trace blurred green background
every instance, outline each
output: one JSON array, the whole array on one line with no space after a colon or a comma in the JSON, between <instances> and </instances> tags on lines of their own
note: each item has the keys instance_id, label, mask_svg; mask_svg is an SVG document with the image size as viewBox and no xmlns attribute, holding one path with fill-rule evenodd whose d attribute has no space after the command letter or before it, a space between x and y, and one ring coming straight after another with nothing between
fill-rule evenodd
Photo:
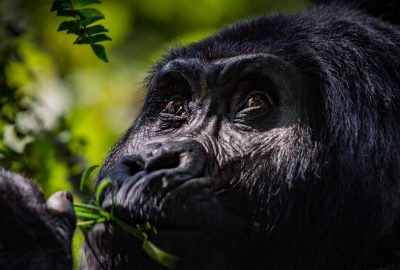
<instances>
[{"instance_id":1,"label":"blurred green background","mask_svg":"<svg viewBox=\"0 0 400 270\"><path fill-rule=\"evenodd\" d=\"M277 12L293 12L301 10L310 5L307 0L108 0L93 6L105 15L105 20L97 22L107 27L112 41L102 43L106 48L109 60L108 64L97 59L88 45L72 45L75 37L55 30L65 18L56 17L50 10L52 1L0 0L0 166L23 174L35 180L43 189L45 196L62 189L73 191L76 197L85 200L90 196L88 191L82 192L77 189L82 172L90 165L101 164L110 148L131 124L140 110L144 91L142 83L147 71L167 49L180 44L187 44L207 36L226 24L250 17Z\"/></svg>"}]
</instances>

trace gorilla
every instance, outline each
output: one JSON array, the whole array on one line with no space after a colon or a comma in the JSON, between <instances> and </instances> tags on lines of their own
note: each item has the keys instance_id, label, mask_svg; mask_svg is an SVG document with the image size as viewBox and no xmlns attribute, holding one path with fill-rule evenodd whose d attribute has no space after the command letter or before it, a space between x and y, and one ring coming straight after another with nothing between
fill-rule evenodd
<instances>
[{"instance_id":1,"label":"gorilla","mask_svg":"<svg viewBox=\"0 0 400 270\"><path fill-rule=\"evenodd\" d=\"M163 249L181 258L177 269L206 270L262 270L323 269L327 270L400 269L400 51L400 2L393 0L331 0L320 3L308 10L297 14L281 14L242 21L226 27L210 37L193 44L173 49L152 68L147 80L147 94L141 114L109 154L97 179L111 178L115 184L115 195L105 191L102 198L102 208L114 208L116 215L126 222L133 225L149 221L160 232L150 239ZM164 269L142 251L139 243L111 223L95 225L87 235L82 258L82 270ZM22 215L15 206L20 201L12 199L6 207L13 211L9 214L13 220ZM23 244L9 240L15 251L15 256L21 257ZM23 224L26 233L43 233L42 228ZM7 234L13 225L0 220ZM67 229L57 235L65 236ZM6 173L2 178L14 177Z\"/></svg>"}]
</instances>

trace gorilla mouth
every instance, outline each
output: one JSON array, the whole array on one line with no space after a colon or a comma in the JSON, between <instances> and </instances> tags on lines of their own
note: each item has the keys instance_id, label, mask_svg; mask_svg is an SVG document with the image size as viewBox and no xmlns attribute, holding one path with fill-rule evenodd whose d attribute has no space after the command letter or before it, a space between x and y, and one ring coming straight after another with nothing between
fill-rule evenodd
<instances>
[{"instance_id":1,"label":"gorilla mouth","mask_svg":"<svg viewBox=\"0 0 400 270\"><path fill-rule=\"evenodd\" d=\"M238 194L225 190L221 190L217 192L209 188L209 184L219 180L207 177L195 178L178 183L173 187L168 187L166 191L155 193L148 187L149 182L148 179L144 178L134 183L127 181L125 185L133 187L128 188L121 186L116 192L114 202L112 199L111 194L107 194L102 205L104 209L110 209L114 206L115 215L133 225L149 222L153 226L160 232L164 234L200 234L208 231L225 230L227 225L231 222L238 223L243 223L248 222L250 213L244 213L230 207L229 203L236 195L235 201L242 201L244 204L249 205ZM157 188L163 188L161 181ZM249 207L243 207L243 209L249 209ZM129 190L129 195L125 194Z\"/></svg>"},{"instance_id":2,"label":"gorilla mouth","mask_svg":"<svg viewBox=\"0 0 400 270\"><path fill-rule=\"evenodd\" d=\"M218 260L237 254L243 253L244 241L249 239L252 231L249 227L249 217L245 218L242 214L232 210L224 201L234 195L230 192L223 190L214 193L206 184L218 180L210 177L194 178L185 181L168 190L163 196L158 196L160 192L151 192L148 186L149 182L146 177L135 182L127 181L116 191L114 203L114 212L116 216L132 226L148 222L156 229L157 233L147 232L149 240L161 249L168 253L178 257L180 261L178 269L208 269L203 258L208 258L218 265L227 265L227 261ZM113 258L123 254L128 262L134 262L146 269L163 269L156 265L143 251L140 245L118 226L111 224L100 224L91 231L92 239L97 239L89 244L95 249L94 254L110 253ZM112 207L111 194L107 193L102 205L107 210ZM236 259L240 255L234 255ZM116 243L114 239L119 239ZM198 268L193 266L198 264Z\"/></svg>"}]
</instances>

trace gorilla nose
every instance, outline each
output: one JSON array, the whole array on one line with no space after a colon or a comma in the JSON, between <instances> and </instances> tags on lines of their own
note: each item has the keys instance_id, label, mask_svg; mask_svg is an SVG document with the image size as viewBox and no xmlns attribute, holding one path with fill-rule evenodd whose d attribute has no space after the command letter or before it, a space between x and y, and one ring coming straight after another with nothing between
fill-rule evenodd
<instances>
[{"instance_id":1,"label":"gorilla nose","mask_svg":"<svg viewBox=\"0 0 400 270\"><path fill-rule=\"evenodd\" d=\"M162 181L162 185L169 185L205 175L207 166L207 154L202 144L194 140L186 140L182 141L173 141L162 143L154 143L146 145L133 155L123 157L114 167L109 173L109 177L119 186L127 181L136 181L145 178Z\"/></svg>"}]
</instances>

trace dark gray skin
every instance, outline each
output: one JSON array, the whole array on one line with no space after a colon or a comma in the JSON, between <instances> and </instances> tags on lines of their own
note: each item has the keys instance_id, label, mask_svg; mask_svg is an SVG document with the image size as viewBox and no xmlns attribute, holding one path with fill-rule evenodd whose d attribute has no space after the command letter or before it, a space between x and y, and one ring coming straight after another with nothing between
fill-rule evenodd
<instances>
[{"instance_id":1,"label":"dark gray skin","mask_svg":"<svg viewBox=\"0 0 400 270\"><path fill-rule=\"evenodd\" d=\"M160 231L152 240L162 248L182 258L178 269L207 270L267 269L271 270L312 269L398 269L400 198L399 174L400 94L400 32L388 12L400 12L399 3L385 0L381 9L364 10L356 7L355 1L353 6L335 4L321 6L299 14L264 17L235 24L200 42L171 51L153 69L148 79L146 100L141 115L111 152L98 178L110 177L116 184L115 206L117 215L130 224L150 222ZM111 224L97 226L89 235L85 248L84 269L164 269L142 252L139 244ZM111 208L111 194L104 195L103 207Z\"/></svg>"}]
</instances>

